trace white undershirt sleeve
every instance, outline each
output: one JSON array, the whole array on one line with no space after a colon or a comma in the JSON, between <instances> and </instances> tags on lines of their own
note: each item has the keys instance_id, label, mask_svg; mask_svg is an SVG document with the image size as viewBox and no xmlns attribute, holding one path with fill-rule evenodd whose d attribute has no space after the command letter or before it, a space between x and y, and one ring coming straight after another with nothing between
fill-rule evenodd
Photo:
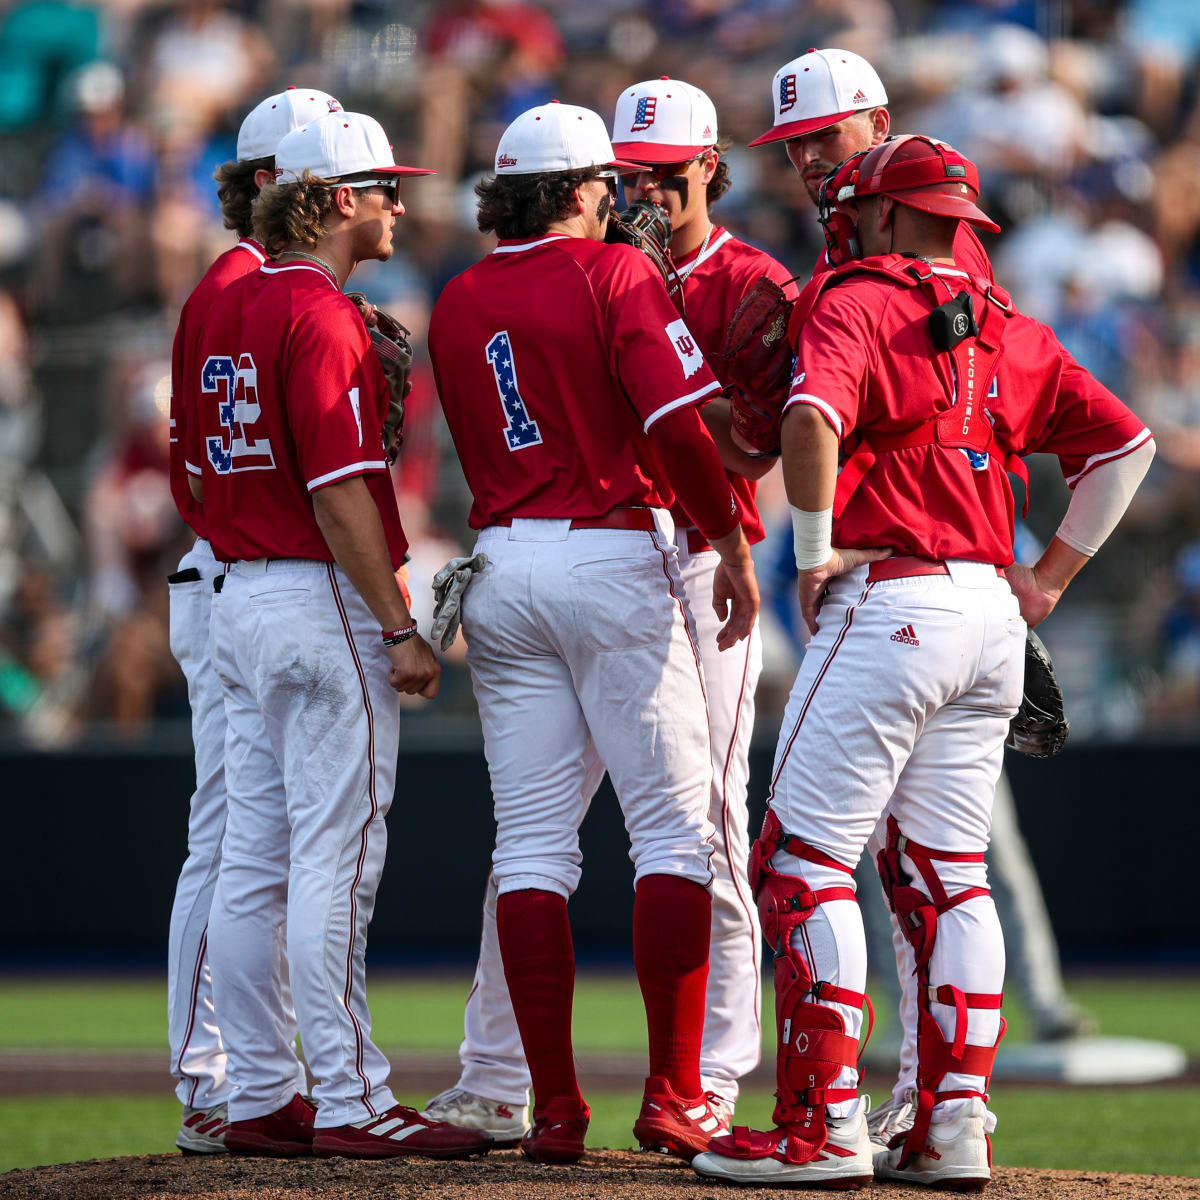
<instances>
[{"instance_id":1,"label":"white undershirt sleeve","mask_svg":"<svg viewBox=\"0 0 1200 1200\"><path fill-rule=\"evenodd\" d=\"M1147 471L1155 453L1155 442L1151 439L1125 456L1097 466L1080 480L1074 488L1067 512L1057 532L1059 538L1078 552L1090 556L1094 555L1119 522Z\"/></svg>"}]
</instances>

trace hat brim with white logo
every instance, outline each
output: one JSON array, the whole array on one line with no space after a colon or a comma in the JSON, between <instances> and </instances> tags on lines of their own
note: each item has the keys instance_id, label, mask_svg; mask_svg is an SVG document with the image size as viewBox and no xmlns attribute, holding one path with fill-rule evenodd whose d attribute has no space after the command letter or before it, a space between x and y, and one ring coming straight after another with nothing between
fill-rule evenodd
<instances>
[{"instance_id":1,"label":"hat brim with white logo","mask_svg":"<svg viewBox=\"0 0 1200 1200\"><path fill-rule=\"evenodd\" d=\"M589 109L561 103L556 100L523 112L505 129L497 147L494 166L496 176L513 176L571 171L592 167L630 171L638 169L638 164L618 158L609 139L607 130L598 114Z\"/></svg>"},{"instance_id":2,"label":"hat brim with white logo","mask_svg":"<svg viewBox=\"0 0 1200 1200\"><path fill-rule=\"evenodd\" d=\"M886 105L888 100L885 88L874 68L862 57L848 51L832 49L813 49L784 65L775 75L773 82L774 125L771 129L748 144L752 146L809 135L831 127L859 112Z\"/></svg>"},{"instance_id":3,"label":"hat brim with white logo","mask_svg":"<svg viewBox=\"0 0 1200 1200\"><path fill-rule=\"evenodd\" d=\"M635 84L623 91L616 104L613 126L613 150L623 158L635 160L640 163L660 164L680 162L693 158L715 146L718 134L717 115L712 101L703 91L683 81L664 76Z\"/></svg>"},{"instance_id":4,"label":"hat brim with white logo","mask_svg":"<svg viewBox=\"0 0 1200 1200\"><path fill-rule=\"evenodd\" d=\"M336 112L293 130L281 140L275 152L277 182L286 183L298 180L306 171L320 178L333 180L356 175L401 176L431 175L436 171L396 164L386 134L375 119L362 113Z\"/></svg>"}]
</instances>

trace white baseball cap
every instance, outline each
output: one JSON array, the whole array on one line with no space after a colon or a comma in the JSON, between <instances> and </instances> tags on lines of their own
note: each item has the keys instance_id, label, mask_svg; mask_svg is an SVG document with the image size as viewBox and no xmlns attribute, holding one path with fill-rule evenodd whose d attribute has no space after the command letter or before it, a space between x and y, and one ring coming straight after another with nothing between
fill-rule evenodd
<instances>
[{"instance_id":1,"label":"white baseball cap","mask_svg":"<svg viewBox=\"0 0 1200 1200\"><path fill-rule=\"evenodd\" d=\"M617 160L605 126L599 114L589 109L553 101L521 113L506 129L500 139L495 156L496 175L512 176L548 172L560 172L594 166L636 169L636 164Z\"/></svg>"},{"instance_id":2,"label":"white baseball cap","mask_svg":"<svg viewBox=\"0 0 1200 1200\"><path fill-rule=\"evenodd\" d=\"M274 156L276 147L283 137L296 128L330 113L342 111L342 106L335 98L322 91L302 88L291 85L285 91L266 98L247 115L240 127L237 144L237 161L245 162Z\"/></svg>"},{"instance_id":3,"label":"white baseball cap","mask_svg":"<svg viewBox=\"0 0 1200 1200\"><path fill-rule=\"evenodd\" d=\"M862 56L840 49L810 49L807 53L787 63L776 72L773 82L774 124L771 130L748 144L752 146L809 134L833 125L859 111L888 104L888 98L882 82L873 67Z\"/></svg>"},{"instance_id":4,"label":"white baseball cap","mask_svg":"<svg viewBox=\"0 0 1200 1200\"><path fill-rule=\"evenodd\" d=\"M358 113L338 111L296 128L280 141L275 151L275 173L277 182L297 181L305 170L321 178L336 179L349 175L370 173L385 176L429 175L435 171L394 164L391 145L380 124L370 116Z\"/></svg>"},{"instance_id":5,"label":"white baseball cap","mask_svg":"<svg viewBox=\"0 0 1200 1200\"><path fill-rule=\"evenodd\" d=\"M658 79L640 82L625 90L617 101L613 127L613 149L623 157L650 163L673 163L693 158L716 143L718 126L715 107L709 97L700 89L682 81L663 76Z\"/></svg>"}]
</instances>

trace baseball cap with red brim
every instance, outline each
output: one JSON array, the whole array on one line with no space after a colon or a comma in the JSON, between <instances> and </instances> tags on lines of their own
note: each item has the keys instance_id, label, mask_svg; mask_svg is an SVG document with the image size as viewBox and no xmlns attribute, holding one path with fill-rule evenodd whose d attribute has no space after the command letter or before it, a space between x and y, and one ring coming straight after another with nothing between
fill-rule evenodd
<instances>
[{"instance_id":1,"label":"baseball cap with red brim","mask_svg":"<svg viewBox=\"0 0 1200 1200\"><path fill-rule=\"evenodd\" d=\"M638 83L626 89L617 101L613 124L613 150L623 158L654 164L676 163L691 159L714 146L717 140L717 114L711 99L700 89L682 81L664 77Z\"/></svg>"},{"instance_id":2,"label":"baseball cap with red brim","mask_svg":"<svg viewBox=\"0 0 1200 1200\"><path fill-rule=\"evenodd\" d=\"M885 195L904 205L936 215L961 219L994 232L1000 232L1000 227L975 204L981 188L976 165L947 143L921 135L899 135L870 150L860 162L851 186L840 190L838 199L848 198L849 191L855 200L874 195Z\"/></svg>"},{"instance_id":3,"label":"baseball cap with red brim","mask_svg":"<svg viewBox=\"0 0 1200 1200\"><path fill-rule=\"evenodd\" d=\"M560 172L590 167L637 171L637 164L617 159L603 121L597 112L555 100L523 112L508 126L500 138L495 157L496 176L508 176Z\"/></svg>"},{"instance_id":4,"label":"baseball cap with red brim","mask_svg":"<svg viewBox=\"0 0 1200 1200\"><path fill-rule=\"evenodd\" d=\"M275 172L277 182L286 183L298 180L305 170L322 179L340 179L351 175L408 176L435 174L433 170L397 165L394 161L391 144L379 123L368 115L350 112L334 112L295 129L281 140L275 150Z\"/></svg>"},{"instance_id":5,"label":"baseball cap with red brim","mask_svg":"<svg viewBox=\"0 0 1200 1200\"><path fill-rule=\"evenodd\" d=\"M888 98L881 80L869 62L853 52L833 48L829 49L812 49L781 67L775 74L773 84L774 124L772 129L750 142L750 146L807 135L832 126L860 111L886 105Z\"/></svg>"}]
</instances>

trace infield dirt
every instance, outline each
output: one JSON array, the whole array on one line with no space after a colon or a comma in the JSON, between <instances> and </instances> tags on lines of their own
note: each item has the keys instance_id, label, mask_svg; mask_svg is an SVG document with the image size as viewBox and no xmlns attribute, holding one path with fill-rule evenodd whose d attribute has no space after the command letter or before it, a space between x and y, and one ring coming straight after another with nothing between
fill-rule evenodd
<instances>
[{"instance_id":1,"label":"infield dirt","mask_svg":"<svg viewBox=\"0 0 1200 1200\"><path fill-rule=\"evenodd\" d=\"M607 1200L611 1197L646 1200L707 1200L779 1197L779 1189L733 1188L701 1181L684 1164L653 1155L604 1150L589 1153L572 1167L541 1167L525 1161L518 1151L496 1152L479 1161L435 1163L409 1159L370 1163L344 1159L279 1161L266 1159L165 1155L119 1158L12 1171L0 1176L0 1196L17 1200L405 1200L409 1197L481 1200ZM984 1195L995 1200L1200 1200L1200 1179L1000 1167ZM863 1190L887 1200L929 1200L930 1190L888 1183Z\"/></svg>"}]
</instances>

